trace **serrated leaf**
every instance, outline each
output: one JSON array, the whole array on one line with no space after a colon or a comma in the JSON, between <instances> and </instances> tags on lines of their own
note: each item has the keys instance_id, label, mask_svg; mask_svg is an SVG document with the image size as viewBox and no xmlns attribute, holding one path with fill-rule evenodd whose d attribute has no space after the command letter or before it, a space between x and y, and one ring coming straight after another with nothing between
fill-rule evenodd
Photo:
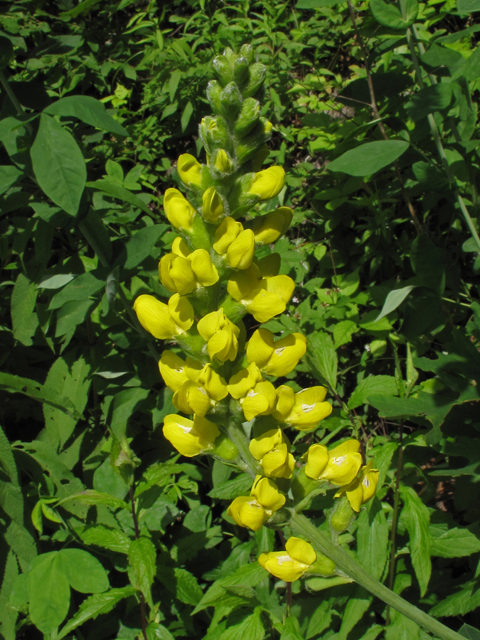
<instances>
[{"instance_id":1,"label":"serrated leaf","mask_svg":"<svg viewBox=\"0 0 480 640\"><path fill-rule=\"evenodd\" d=\"M14 338L26 346L31 346L33 343L33 337L39 324L38 319L34 312L37 296L37 286L24 275L20 273L17 278L12 294L11 301L11 314Z\"/></svg>"},{"instance_id":2,"label":"serrated leaf","mask_svg":"<svg viewBox=\"0 0 480 640\"><path fill-rule=\"evenodd\" d=\"M480 539L467 529L452 528L440 536L432 538L431 555L440 557L449 558L465 557L480 551Z\"/></svg>"},{"instance_id":3,"label":"serrated leaf","mask_svg":"<svg viewBox=\"0 0 480 640\"><path fill-rule=\"evenodd\" d=\"M102 525L95 526L89 527L79 532L79 536L85 544L98 546L119 553L128 554L128 550L132 541L122 531L114 529L110 529Z\"/></svg>"},{"instance_id":4,"label":"serrated leaf","mask_svg":"<svg viewBox=\"0 0 480 640\"><path fill-rule=\"evenodd\" d=\"M462 585L460 590L448 596L434 606L429 612L430 615L436 617L446 617L464 615L480 606L480 590L478 582L471 581Z\"/></svg>"},{"instance_id":5,"label":"serrated leaf","mask_svg":"<svg viewBox=\"0 0 480 640\"><path fill-rule=\"evenodd\" d=\"M330 386L334 390L336 389L337 367L338 361L334 345L331 336L325 332L319 331L308 337L306 359L308 365L311 371L321 383L323 378Z\"/></svg>"},{"instance_id":6,"label":"serrated leaf","mask_svg":"<svg viewBox=\"0 0 480 640\"><path fill-rule=\"evenodd\" d=\"M250 491L253 483L252 477L245 473L232 480L227 481L218 485L209 492L207 496L214 498L228 500L233 499Z\"/></svg>"},{"instance_id":7,"label":"serrated leaf","mask_svg":"<svg viewBox=\"0 0 480 640\"><path fill-rule=\"evenodd\" d=\"M151 601L150 589L153 583L156 569L156 555L155 546L149 538L141 537L131 542L128 554L129 564L129 574L131 583L142 592L148 602Z\"/></svg>"},{"instance_id":8,"label":"serrated leaf","mask_svg":"<svg viewBox=\"0 0 480 640\"><path fill-rule=\"evenodd\" d=\"M359 330L359 329L355 322L348 320L342 320L344 321L337 322L334 326L333 334L334 336L335 348L337 349L352 340L352 335Z\"/></svg>"},{"instance_id":9,"label":"serrated leaf","mask_svg":"<svg viewBox=\"0 0 480 640\"><path fill-rule=\"evenodd\" d=\"M431 540L429 529L430 514L427 508L422 501L411 487L401 486L401 495L404 502L404 507L401 514L402 521L408 531L410 544L409 545L412 562L420 588L421 596L425 594L429 581L432 569L430 556Z\"/></svg>"},{"instance_id":10,"label":"serrated leaf","mask_svg":"<svg viewBox=\"0 0 480 640\"><path fill-rule=\"evenodd\" d=\"M95 505L99 504L107 506L112 509L116 509L120 508L128 510L130 509L129 505L125 502L108 494L92 490L86 490L79 493L76 493L69 496L61 501L58 506L68 501L74 500L86 505Z\"/></svg>"},{"instance_id":11,"label":"serrated leaf","mask_svg":"<svg viewBox=\"0 0 480 640\"><path fill-rule=\"evenodd\" d=\"M418 15L419 7L417 0L407 0L405 3L405 19L403 19L400 11L396 4L391 4L387 3L382 0L371 0L370 7L375 18L381 25L394 30L405 30L414 23Z\"/></svg>"},{"instance_id":12,"label":"serrated leaf","mask_svg":"<svg viewBox=\"0 0 480 640\"><path fill-rule=\"evenodd\" d=\"M366 403L368 396L376 394L390 396L397 396L398 392L394 376L388 376L380 375L378 376L370 376L362 380L358 385L350 397L348 404L348 409L352 410Z\"/></svg>"}]
</instances>

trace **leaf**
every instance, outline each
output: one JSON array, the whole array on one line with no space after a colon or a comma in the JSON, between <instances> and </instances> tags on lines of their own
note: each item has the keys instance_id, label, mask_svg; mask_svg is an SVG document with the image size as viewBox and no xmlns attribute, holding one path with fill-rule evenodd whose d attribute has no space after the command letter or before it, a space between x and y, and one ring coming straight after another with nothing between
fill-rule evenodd
<instances>
[{"instance_id":1,"label":"leaf","mask_svg":"<svg viewBox=\"0 0 480 640\"><path fill-rule=\"evenodd\" d=\"M459 630L459 634L463 636L469 640L480 640L480 631L466 624L464 624Z\"/></svg>"},{"instance_id":2,"label":"leaf","mask_svg":"<svg viewBox=\"0 0 480 640\"><path fill-rule=\"evenodd\" d=\"M219 484L208 493L208 497L227 500L233 499L241 495L244 495L250 491L253 483L252 477L248 474L245 473L232 480Z\"/></svg>"},{"instance_id":3,"label":"leaf","mask_svg":"<svg viewBox=\"0 0 480 640\"><path fill-rule=\"evenodd\" d=\"M262 607L256 607L253 614L246 617L238 624L229 626L227 631L220 636L220 640L262 640L266 634L261 619Z\"/></svg>"},{"instance_id":4,"label":"leaf","mask_svg":"<svg viewBox=\"0 0 480 640\"><path fill-rule=\"evenodd\" d=\"M0 166L0 196L4 193L20 179L24 175L24 171L18 168L13 165L7 165L5 166Z\"/></svg>"},{"instance_id":5,"label":"leaf","mask_svg":"<svg viewBox=\"0 0 480 640\"><path fill-rule=\"evenodd\" d=\"M4 567L0 592L0 611L2 611L1 627L1 632L3 640L16 640L17 636L16 629L16 623L18 615L18 607L14 607L15 588L18 584L19 578L22 579L26 574L18 574L18 565L17 560L13 551L9 548Z\"/></svg>"},{"instance_id":6,"label":"leaf","mask_svg":"<svg viewBox=\"0 0 480 640\"><path fill-rule=\"evenodd\" d=\"M15 461L10 443L3 430L0 425L0 464L2 468L7 474L13 485L18 486L18 475Z\"/></svg>"},{"instance_id":7,"label":"leaf","mask_svg":"<svg viewBox=\"0 0 480 640\"><path fill-rule=\"evenodd\" d=\"M102 191L113 198L118 199L134 206L140 209L145 213L152 216L152 212L151 210L144 201L130 191L105 179L104 179L86 183L87 187Z\"/></svg>"},{"instance_id":8,"label":"leaf","mask_svg":"<svg viewBox=\"0 0 480 640\"><path fill-rule=\"evenodd\" d=\"M416 94L412 98L406 105L406 109L409 116L413 121L417 121L428 116L428 114L445 109L450 105L452 98L452 85L445 83L438 83L438 84L423 88Z\"/></svg>"},{"instance_id":9,"label":"leaf","mask_svg":"<svg viewBox=\"0 0 480 640\"><path fill-rule=\"evenodd\" d=\"M393 609L392 608L390 617L391 623L386 627L385 636L385 640L422 640L425 636L421 633L420 628L417 624L405 616Z\"/></svg>"},{"instance_id":10,"label":"leaf","mask_svg":"<svg viewBox=\"0 0 480 640\"><path fill-rule=\"evenodd\" d=\"M368 176L372 175L391 164L401 156L409 148L409 143L401 140L391 140L387 141L377 141L362 144L357 147L346 152L336 159L327 165L328 170L335 172L342 172L354 176Z\"/></svg>"},{"instance_id":11,"label":"leaf","mask_svg":"<svg viewBox=\"0 0 480 640\"><path fill-rule=\"evenodd\" d=\"M377 491L381 489L385 481L386 476L389 470L392 459L398 447L397 442L390 441L381 446L375 456L374 461L374 468L379 469L379 476L378 480Z\"/></svg>"},{"instance_id":12,"label":"leaf","mask_svg":"<svg viewBox=\"0 0 480 640\"><path fill-rule=\"evenodd\" d=\"M101 594L96 594L89 597L81 604L79 610L63 628L57 636L57 640L60 640L72 632L76 628L85 622L91 619L95 619L99 615L108 613L122 600L135 594L136 589L130 586L114 589Z\"/></svg>"},{"instance_id":13,"label":"leaf","mask_svg":"<svg viewBox=\"0 0 480 640\"><path fill-rule=\"evenodd\" d=\"M431 555L446 558L453 558L464 557L480 551L480 540L472 533L467 529L454 528L447 531L443 534L437 537L432 537Z\"/></svg>"},{"instance_id":14,"label":"leaf","mask_svg":"<svg viewBox=\"0 0 480 640\"><path fill-rule=\"evenodd\" d=\"M377 322L390 313L399 307L404 300L415 287L415 285L411 285L403 288L394 290L390 292L387 296L385 301L381 312L375 321Z\"/></svg>"},{"instance_id":15,"label":"leaf","mask_svg":"<svg viewBox=\"0 0 480 640\"><path fill-rule=\"evenodd\" d=\"M151 596L150 589L153 583L156 570L156 553L154 544L149 538L141 537L131 542L128 553L130 582L143 593L147 602L151 602Z\"/></svg>"},{"instance_id":16,"label":"leaf","mask_svg":"<svg viewBox=\"0 0 480 640\"><path fill-rule=\"evenodd\" d=\"M357 540L357 552L358 558L363 567L377 580L381 578L387 560L388 542L388 528L385 516L380 501L375 496L366 509L363 509L358 519Z\"/></svg>"},{"instance_id":17,"label":"leaf","mask_svg":"<svg viewBox=\"0 0 480 640\"><path fill-rule=\"evenodd\" d=\"M37 558L37 562L29 574L29 586L30 594L29 611L31 620L36 627L45 634L53 632L63 621L67 615L70 602L70 588L65 573L61 556L58 552L51 552Z\"/></svg>"},{"instance_id":18,"label":"leaf","mask_svg":"<svg viewBox=\"0 0 480 640\"><path fill-rule=\"evenodd\" d=\"M182 114L181 119L181 125L182 131L183 133L186 129L189 123L191 117L193 113L193 106L191 102L189 101L186 105Z\"/></svg>"},{"instance_id":19,"label":"leaf","mask_svg":"<svg viewBox=\"0 0 480 640\"><path fill-rule=\"evenodd\" d=\"M334 6L338 4L341 4L347 0L298 0L297 5L296 3L295 8L300 9L314 9L318 8Z\"/></svg>"},{"instance_id":20,"label":"leaf","mask_svg":"<svg viewBox=\"0 0 480 640\"><path fill-rule=\"evenodd\" d=\"M55 336L56 338L73 333L78 325L83 324L92 307L96 304L95 300L89 299L79 301L71 301L64 304L57 312L57 321L55 331Z\"/></svg>"},{"instance_id":21,"label":"leaf","mask_svg":"<svg viewBox=\"0 0 480 640\"><path fill-rule=\"evenodd\" d=\"M62 558L65 572L69 583L72 588L81 593L100 593L106 591L109 586L108 577L105 570L99 561L92 555L86 551L79 549L63 549L59 552Z\"/></svg>"},{"instance_id":22,"label":"leaf","mask_svg":"<svg viewBox=\"0 0 480 640\"><path fill-rule=\"evenodd\" d=\"M129 418L132 416L136 408L137 404L146 399L149 394L149 390L140 388L128 388L116 394L109 408L109 412L110 428L117 439L121 441L123 439Z\"/></svg>"},{"instance_id":23,"label":"leaf","mask_svg":"<svg viewBox=\"0 0 480 640\"><path fill-rule=\"evenodd\" d=\"M30 152L33 170L40 187L51 200L71 215L77 214L86 182L86 167L84 158L81 151L72 135L52 118L45 114L41 114L39 128Z\"/></svg>"},{"instance_id":24,"label":"leaf","mask_svg":"<svg viewBox=\"0 0 480 640\"><path fill-rule=\"evenodd\" d=\"M480 590L478 582L471 581L463 584L460 590L454 593L449 595L440 602L435 605L429 612L430 615L436 617L443 617L464 615L480 606Z\"/></svg>"},{"instance_id":25,"label":"leaf","mask_svg":"<svg viewBox=\"0 0 480 640\"><path fill-rule=\"evenodd\" d=\"M53 310L58 309L68 302L77 302L86 300L102 289L105 285L105 281L96 277L94 271L90 271L79 276L65 286L62 290L55 294L50 302L49 309Z\"/></svg>"},{"instance_id":26,"label":"leaf","mask_svg":"<svg viewBox=\"0 0 480 640\"><path fill-rule=\"evenodd\" d=\"M47 278L40 283L37 288L48 289L57 289L63 287L76 277L74 274L59 274Z\"/></svg>"},{"instance_id":27,"label":"leaf","mask_svg":"<svg viewBox=\"0 0 480 640\"><path fill-rule=\"evenodd\" d=\"M83 542L87 545L95 545L119 553L128 554L128 550L130 546L131 540L122 531L108 528L102 525L98 525L89 527L80 532L79 535Z\"/></svg>"},{"instance_id":28,"label":"leaf","mask_svg":"<svg viewBox=\"0 0 480 640\"><path fill-rule=\"evenodd\" d=\"M381 25L394 30L405 30L414 23L418 15L419 7L417 0L406 0L405 5L406 19L404 20L398 7L394 4L387 3L382 0L371 0L370 7L375 18Z\"/></svg>"},{"instance_id":29,"label":"leaf","mask_svg":"<svg viewBox=\"0 0 480 640\"><path fill-rule=\"evenodd\" d=\"M475 12L480 11L480 0L457 0L457 9L459 14L466 14Z\"/></svg>"},{"instance_id":30,"label":"leaf","mask_svg":"<svg viewBox=\"0 0 480 640\"><path fill-rule=\"evenodd\" d=\"M370 395L376 394L390 396L397 396L398 392L394 376L378 375L380 376L369 376L361 381L352 394L348 402L348 409L352 410L366 403L367 399Z\"/></svg>"},{"instance_id":31,"label":"leaf","mask_svg":"<svg viewBox=\"0 0 480 640\"><path fill-rule=\"evenodd\" d=\"M285 625L280 637L280 640L303 640L303 636L300 630L298 619L295 617L290 617L286 619Z\"/></svg>"},{"instance_id":32,"label":"leaf","mask_svg":"<svg viewBox=\"0 0 480 640\"><path fill-rule=\"evenodd\" d=\"M343 320L335 324L333 332L335 345L336 349L351 341L353 333L358 332L358 327L354 321L348 320Z\"/></svg>"},{"instance_id":33,"label":"leaf","mask_svg":"<svg viewBox=\"0 0 480 640\"><path fill-rule=\"evenodd\" d=\"M130 511L129 505L125 502L108 494L103 493L93 490L86 490L81 492L70 495L59 502L57 506L59 506L65 502L74 500L86 505L105 505L114 510L120 508Z\"/></svg>"},{"instance_id":34,"label":"leaf","mask_svg":"<svg viewBox=\"0 0 480 640\"><path fill-rule=\"evenodd\" d=\"M157 571L157 577L172 594L182 602L191 606L195 606L199 603L203 596L203 592L196 578L187 570L179 568L164 567L160 567Z\"/></svg>"},{"instance_id":35,"label":"leaf","mask_svg":"<svg viewBox=\"0 0 480 640\"><path fill-rule=\"evenodd\" d=\"M358 623L369 608L373 598L371 594L363 588L359 586L356 586L352 596L349 598L342 615L341 627L338 636L338 640L346 640L349 633Z\"/></svg>"},{"instance_id":36,"label":"leaf","mask_svg":"<svg viewBox=\"0 0 480 640\"><path fill-rule=\"evenodd\" d=\"M306 359L306 361L312 373L320 382L324 379L334 391L336 389L337 367L338 362L336 353L331 336L327 332L319 331L308 337Z\"/></svg>"},{"instance_id":37,"label":"leaf","mask_svg":"<svg viewBox=\"0 0 480 640\"><path fill-rule=\"evenodd\" d=\"M169 229L168 225L158 224L140 229L128 242L125 247L126 259L123 265L125 269L130 269L136 267L146 258L150 256L156 243L163 233ZM157 251L155 258L159 255ZM123 261L118 261L122 263Z\"/></svg>"},{"instance_id":38,"label":"leaf","mask_svg":"<svg viewBox=\"0 0 480 640\"><path fill-rule=\"evenodd\" d=\"M27 278L23 273L19 273L12 293L11 302L11 314L14 338L26 346L31 346L33 343L33 337L38 326L38 319L34 312L37 298L37 286Z\"/></svg>"},{"instance_id":39,"label":"leaf","mask_svg":"<svg viewBox=\"0 0 480 640\"><path fill-rule=\"evenodd\" d=\"M72 116L77 118L83 122L92 126L115 134L121 136L128 136L128 132L113 118L107 112L103 103L90 96L78 95L61 98L42 111L50 115L68 116Z\"/></svg>"},{"instance_id":40,"label":"leaf","mask_svg":"<svg viewBox=\"0 0 480 640\"><path fill-rule=\"evenodd\" d=\"M178 86L180 80L182 76L182 72L178 69L177 69L171 74L168 86L169 88L169 98L171 103L173 103Z\"/></svg>"},{"instance_id":41,"label":"leaf","mask_svg":"<svg viewBox=\"0 0 480 640\"><path fill-rule=\"evenodd\" d=\"M409 545L412 562L419 585L421 596L425 594L431 574L431 561L430 557L431 537L429 531L429 527L430 515L428 509L411 487L401 486L400 490L404 505L401 515L402 520L409 534L410 545Z\"/></svg>"},{"instance_id":42,"label":"leaf","mask_svg":"<svg viewBox=\"0 0 480 640\"><path fill-rule=\"evenodd\" d=\"M431 289L442 296L445 288L445 269L444 265L443 254L426 235L418 235L412 244L410 258L412 269L419 279L422 285Z\"/></svg>"}]
</instances>

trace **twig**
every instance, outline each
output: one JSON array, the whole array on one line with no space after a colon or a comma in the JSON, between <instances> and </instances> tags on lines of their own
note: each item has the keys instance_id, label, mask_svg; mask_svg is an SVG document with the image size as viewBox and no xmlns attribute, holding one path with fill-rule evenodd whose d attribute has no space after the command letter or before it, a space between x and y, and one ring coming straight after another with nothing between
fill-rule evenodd
<instances>
[{"instance_id":1,"label":"twig","mask_svg":"<svg viewBox=\"0 0 480 640\"><path fill-rule=\"evenodd\" d=\"M367 51L362 37L359 32L355 17L355 12L351 0L347 0L351 19L358 42L362 51L370 96L371 100L370 106L376 119L379 119L378 127L384 140L388 141L389 139L379 113L375 95L368 57L368 51ZM403 197L412 218L415 227L418 234L423 234L423 230L421 226L410 198L404 187L404 183L401 175L399 162L395 159L394 166L395 172L400 185Z\"/></svg>"},{"instance_id":2,"label":"twig","mask_svg":"<svg viewBox=\"0 0 480 640\"><path fill-rule=\"evenodd\" d=\"M134 525L135 536L138 541L140 535L137 517L136 513L135 504L134 491L132 485L129 489L129 493L131 504L131 508ZM146 631L147 627L147 620L146 613L145 598L142 592L140 593L141 620L142 632L144 640L148 640Z\"/></svg>"}]
</instances>

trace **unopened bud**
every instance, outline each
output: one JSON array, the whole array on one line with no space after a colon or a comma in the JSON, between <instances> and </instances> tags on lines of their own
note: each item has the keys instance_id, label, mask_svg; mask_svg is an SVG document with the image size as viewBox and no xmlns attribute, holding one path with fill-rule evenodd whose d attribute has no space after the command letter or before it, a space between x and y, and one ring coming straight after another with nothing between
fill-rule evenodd
<instances>
[{"instance_id":1,"label":"unopened bud","mask_svg":"<svg viewBox=\"0 0 480 640\"><path fill-rule=\"evenodd\" d=\"M254 96L264 82L266 75L266 67L261 63L255 63L250 66L249 71L249 78L247 83L245 87L242 91L243 98Z\"/></svg>"},{"instance_id":2,"label":"unopened bud","mask_svg":"<svg viewBox=\"0 0 480 640\"><path fill-rule=\"evenodd\" d=\"M243 44L240 50L240 55L246 58L248 62L249 65L253 64L254 60L254 51L252 45L248 44Z\"/></svg>"},{"instance_id":3,"label":"unopened bud","mask_svg":"<svg viewBox=\"0 0 480 640\"><path fill-rule=\"evenodd\" d=\"M213 111L216 115L221 115L221 108L220 95L222 91L221 85L215 80L208 82L206 93L207 98L211 107Z\"/></svg>"},{"instance_id":4,"label":"unopened bud","mask_svg":"<svg viewBox=\"0 0 480 640\"><path fill-rule=\"evenodd\" d=\"M225 55L221 55L214 58L213 62L213 66L218 79L221 85L225 86L233 80L233 72L229 62Z\"/></svg>"},{"instance_id":5,"label":"unopened bud","mask_svg":"<svg viewBox=\"0 0 480 640\"><path fill-rule=\"evenodd\" d=\"M329 519L329 524L334 542L338 542L338 537L348 529L354 521L357 515L356 513L352 508L346 495L342 495L335 503L334 506L330 512Z\"/></svg>"},{"instance_id":6,"label":"unopened bud","mask_svg":"<svg viewBox=\"0 0 480 640\"><path fill-rule=\"evenodd\" d=\"M240 113L235 123L234 128L235 135L239 138L242 138L252 131L252 130L258 122L260 115L260 105L257 99L251 98L247 98L243 103Z\"/></svg>"},{"instance_id":7,"label":"unopened bud","mask_svg":"<svg viewBox=\"0 0 480 640\"><path fill-rule=\"evenodd\" d=\"M248 79L249 64L246 58L240 55L235 61L233 65L233 74L235 82L241 85Z\"/></svg>"},{"instance_id":8,"label":"unopened bud","mask_svg":"<svg viewBox=\"0 0 480 640\"><path fill-rule=\"evenodd\" d=\"M221 92L220 97L220 104L221 114L230 120L235 119L242 107L242 97L236 83L231 81Z\"/></svg>"}]
</instances>

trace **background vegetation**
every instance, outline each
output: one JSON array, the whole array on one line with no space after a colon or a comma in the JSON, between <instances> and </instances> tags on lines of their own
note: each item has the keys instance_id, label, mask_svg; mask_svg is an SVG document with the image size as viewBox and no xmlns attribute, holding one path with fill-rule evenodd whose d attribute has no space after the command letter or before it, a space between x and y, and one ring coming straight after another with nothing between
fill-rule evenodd
<instances>
[{"instance_id":1,"label":"background vegetation","mask_svg":"<svg viewBox=\"0 0 480 640\"><path fill-rule=\"evenodd\" d=\"M240 638L414 640L432 637L356 585L334 585L318 578L287 585L264 577L254 559L274 546L276 532L263 528L255 535L235 526L225 510L231 498L250 489L250 479L207 457L193 464L178 456L160 433L163 416L172 412L171 392L163 387L156 362L162 349L144 334L132 313L133 300L140 292L169 297L158 280L157 262L175 237L162 212L162 193L179 181L174 165L180 152L204 157L196 126L209 109L204 92L213 75L212 58L226 47L252 42L269 71L263 112L274 124L270 161L287 169L287 187L274 201L296 209L289 235L273 247L298 288L286 313L265 325L276 334L300 331L309 337L308 355L289 379L296 390L317 381L328 386L334 411L313 434L300 434L294 444L299 454L312 442L353 435L374 455L380 478L378 497L343 538L371 574L467 638L479 639L480 447L479 391L480 373L480 243L478 239L479 132L477 123L480 53L477 43L479 0L401 0L399 7L379 0L349 4L335 0L255 1L178 0L166 3L133 1L18 0L0 3L0 166L0 426L1 634L5 640L21 638L133 639L144 633L149 640L183 637L215 640ZM332 498L316 498L307 514L314 520ZM121 451L116 444L126 432L130 448ZM141 609L147 607L148 628L141 630Z\"/></svg>"}]
</instances>

